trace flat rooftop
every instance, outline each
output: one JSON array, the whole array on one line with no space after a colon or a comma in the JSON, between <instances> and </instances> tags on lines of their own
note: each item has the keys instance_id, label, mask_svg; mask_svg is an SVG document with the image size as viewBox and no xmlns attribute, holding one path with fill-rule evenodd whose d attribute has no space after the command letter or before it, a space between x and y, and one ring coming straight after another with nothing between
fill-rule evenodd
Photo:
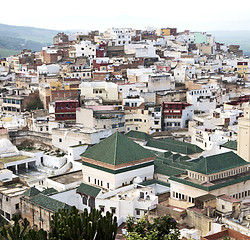
<instances>
[{"instance_id":1,"label":"flat rooftop","mask_svg":"<svg viewBox=\"0 0 250 240\"><path fill-rule=\"evenodd\" d=\"M9 197L13 197L18 196L24 193L29 187L25 185L20 182L17 183L7 184L6 184L2 186L0 186L0 193L4 195Z\"/></svg>"},{"instance_id":2,"label":"flat rooftop","mask_svg":"<svg viewBox=\"0 0 250 240\"><path fill-rule=\"evenodd\" d=\"M30 158L31 157L20 155L16 155L18 156L14 156L8 157L0 158L0 162L3 163L8 163L22 160Z\"/></svg>"},{"instance_id":3,"label":"flat rooftop","mask_svg":"<svg viewBox=\"0 0 250 240\"><path fill-rule=\"evenodd\" d=\"M151 193L152 189L151 187L142 187L138 188L134 189L135 188L125 191L121 191L116 193L108 198L108 199L115 201L118 199L121 200L131 201L135 198L140 196L139 195L140 191L144 191L142 192L149 191L147 192ZM148 200L143 200L139 199L136 201L146 201ZM121 198L118 197L121 196Z\"/></svg>"},{"instance_id":4,"label":"flat rooftop","mask_svg":"<svg viewBox=\"0 0 250 240\"><path fill-rule=\"evenodd\" d=\"M50 180L66 185L72 183L80 181L83 179L82 170L77 171L63 174L57 176L49 177Z\"/></svg>"}]
</instances>

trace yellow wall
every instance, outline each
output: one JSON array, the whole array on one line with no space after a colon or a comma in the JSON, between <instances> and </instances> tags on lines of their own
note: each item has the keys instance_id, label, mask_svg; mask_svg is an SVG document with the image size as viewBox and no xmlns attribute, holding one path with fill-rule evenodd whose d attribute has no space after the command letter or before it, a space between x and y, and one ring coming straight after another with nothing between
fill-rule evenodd
<instances>
[{"instance_id":1,"label":"yellow wall","mask_svg":"<svg viewBox=\"0 0 250 240\"><path fill-rule=\"evenodd\" d=\"M128 132L132 130L136 130L144 132L149 133L149 125L148 114L148 110L138 109L135 109L131 110L125 110L125 132ZM134 121L135 120L133 119L141 119L142 121L143 122L138 121ZM132 121L129 120L134 120ZM129 131L128 129L129 127Z\"/></svg>"},{"instance_id":2,"label":"yellow wall","mask_svg":"<svg viewBox=\"0 0 250 240\"><path fill-rule=\"evenodd\" d=\"M51 90L58 90L62 89L62 83L58 82L50 82L50 86Z\"/></svg>"},{"instance_id":3,"label":"yellow wall","mask_svg":"<svg viewBox=\"0 0 250 240\"><path fill-rule=\"evenodd\" d=\"M238 74L244 74L248 72L248 66L246 65L237 65L237 70Z\"/></svg>"},{"instance_id":4,"label":"yellow wall","mask_svg":"<svg viewBox=\"0 0 250 240\"><path fill-rule=\"evenodd\" d=\"M161 31L161 35L164 36L170 36L170 29L166 28L162 28Z\"/></svg>"}]
</instances>

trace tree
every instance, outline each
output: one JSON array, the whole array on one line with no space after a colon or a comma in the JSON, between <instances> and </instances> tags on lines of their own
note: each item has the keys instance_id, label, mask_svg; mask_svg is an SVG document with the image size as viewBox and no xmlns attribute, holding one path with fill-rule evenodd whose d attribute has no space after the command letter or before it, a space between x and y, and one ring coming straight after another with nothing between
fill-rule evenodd
<instances>
[{"instance_id":1,"label":"tree","mask_svg":"<svg viewBox=\"0 0 250 240\"><path fill-rule=\"evenodd\" d=\"M179 231L177 228L177 223L174 218L171 217L166 215L166 216L159 217L155 218L153 223L151 224L147 219L145 215L140 219L139 219L137 223L135 221L133 222L134 218L133 217L129 217L126 222L127 224L127 228L128 234L126 237L127 240L166 240L170 239L173 240L177 240L179 236Z\"/></svg>"},{"instance_id":2,"label":"tree","mask_svg":"<svg viewBox=\"0 0 250 240\"><path fill-rule=\"evenodd\" d=\"M77 240L75 239L83 240L81 239L88 240L114 240L117 232L117 218L112 215L111 213L107 212L103 217L101 211L94 209L89 214L86 208L83 213L79 213L79 212L74 206L70 210L66 209L58 210L52 217L50 228L51 226L51 230L49 233L49 239L54 240L60 239L61 240Z\"/></svg>"},{"instance_id":3,"label":"tree","mask_svg":"<svg viewBox=\"0 0 250 240\"><path fill-rule=\"evenodd\" d=\"M27 111L39 109L43 109L44 107L42 102L38 96L37 98L36 98L32 101L28 103L27 102L26 109Z\"/></svg>"},{"instance_id":4,"label":"tree","mask_svg":"<svg viewBox=\"0 0 250 240\"><path fill-rule=\"evenodd\" d=\"M38 240L36 239L42 240L46 240L47 238L47 232L42 229L41 229L38 231L34 229L28 229L29 225L29 221L25 218L22 222L20 215L15 215L12 220L14 221L14 225L11 227L12 226L7 226L3 227L0 233L1 236L6 240Z\"/></svg>"},{"instance_id":5,"label":"tree","mask_svg":"<svg viewBox=\"0 0 250 240\"><path fill-rule=\"evenodd\" d=\"M13 218L14 222L14 226L4 226L0 233L0 238L1 236L6 240L63 240L114 240L117 232L117 218L112 215L111 213L107 212L105 216L102 216L102 212L94 208L90 214L85 208L84 212L79 213L79 212L74 206L70 209L62 209L57 211L52 217L50 225L50 229L51 229L48 233L42 229L38 231L36 227L34 228L29 228L29 223L27 219L21 221L20 216L16 216Z\"/></svg>"}]
</instances>

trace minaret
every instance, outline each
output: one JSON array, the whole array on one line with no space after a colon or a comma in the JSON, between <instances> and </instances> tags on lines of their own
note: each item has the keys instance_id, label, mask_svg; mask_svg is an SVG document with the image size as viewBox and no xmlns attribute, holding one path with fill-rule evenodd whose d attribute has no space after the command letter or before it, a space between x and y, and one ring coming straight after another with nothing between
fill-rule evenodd
<instances>
[{"instance_id":1,"label":"minaret","mask_svg":"<svg viewBox=\"0 0 250 240\"><path fill-rule=\"evenodd\" d=\"M244 109L244 117L240 118L239 117L238 126L238 134L237 153L238 155L248 162L250 162L250 107L248 104Z\"/></svg>"}]
</instances>

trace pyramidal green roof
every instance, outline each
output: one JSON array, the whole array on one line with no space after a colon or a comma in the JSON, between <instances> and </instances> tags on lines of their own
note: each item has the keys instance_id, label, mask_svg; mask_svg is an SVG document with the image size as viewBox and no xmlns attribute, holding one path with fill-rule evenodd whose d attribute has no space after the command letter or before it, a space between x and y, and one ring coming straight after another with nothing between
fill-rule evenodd
<instances>
[{"instance_id":1,"label":"pyramidal green roof","mask_svg":"<svg viewBox=\"0 0 250 240\"><path fill-rule=\"evenodd\" d=\"M101 190L101 189L94 186L89 185L84 183L81 183L77 188L77 192L90 196L95 198L98 195Z\"/></svg>"},{"instance_id":2,"label":"pyramidal green roof","mask_svg":"<svg viewBox=\"0 0 250 240\"><path fill-rule=\"evenodd\" d=\"M156 156L152 152L144 148L127 137L123 133L116 132L84 152L81 156L98 161L113 165L117 165L131 162L142 159L153 157Z\"/></svg>"},{"instance_id":3,"label":"pyramidal green roof","mask_svg":"<svg viewBox=\"0 0 250 240\"><path fill-rule=\"evenodd\" d=\"M200 157L198 162L191 167L190 170L196 172L208 175L211 174L219 172L238 167L249 164L249 163L233 152L231 151L232 152L228 152L211 156L205 157Z\"/></svg>"},{"instance_id":4,"label":"pyramidal green roof","mask_svg":"<svg viewBox=\"0 0 250 240\"><path fill-rule=\"evenodd\" d=\"M33 204L37 205L55 212L55 211L59 211L57 210L65 208L70 209L71 207L71 206L63 202L59 201L41 193L38 194L30 200Z\"/></svg>"},{"instance_id":5,"label":"pyramidal green roof","mask_svg":"<svg viewBox=\"0 0 250 240\"><path fill-rule=\"evenodd\" d=\"M127 137L133 138L135 139L148 141L148 140L153 138L148 134L144 132L132 130L125 134Z\"/></svg>"},{"instance_id":6,"label":"pyramidal green roof","mask_svg":"<svg viewBox=\"0 0 250 240\"><path fill-rule=\"evenodd\" d=\"M40 193L40 192L37 188L33 187L30 188L23 193L23 195L30 197L33 197Z\"/></svg>"}]
</instances>

